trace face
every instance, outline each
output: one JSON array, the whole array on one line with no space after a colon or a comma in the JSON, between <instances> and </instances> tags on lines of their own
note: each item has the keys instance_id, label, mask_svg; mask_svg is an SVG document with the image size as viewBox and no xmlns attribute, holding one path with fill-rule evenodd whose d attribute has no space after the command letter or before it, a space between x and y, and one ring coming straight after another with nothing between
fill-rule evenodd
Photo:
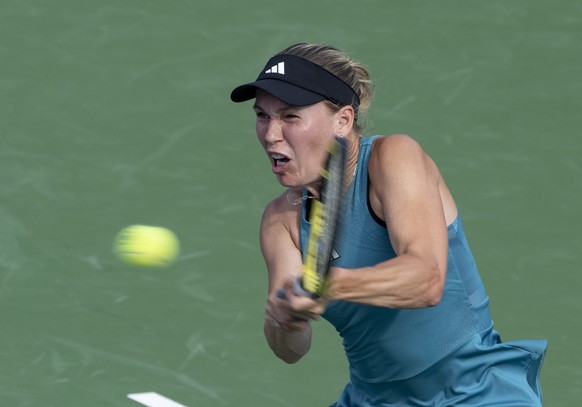
<instances>
[{"instance_id":1,"label":"face","mask_svg":"<svg viewBox=\"0 0 582 407\"><path fill-rule=\"evenodd\" d=\"M271 162L273 172L282 185L293 188L306 187L316 189L321 179L320 172L325 163L329 143L336 132L337 124L337 115L326 106L324 102L302 107L290 106L266 92L257 89L256 100L254 108L256 115L256 133Z\"/></svg>"}]
</instances>

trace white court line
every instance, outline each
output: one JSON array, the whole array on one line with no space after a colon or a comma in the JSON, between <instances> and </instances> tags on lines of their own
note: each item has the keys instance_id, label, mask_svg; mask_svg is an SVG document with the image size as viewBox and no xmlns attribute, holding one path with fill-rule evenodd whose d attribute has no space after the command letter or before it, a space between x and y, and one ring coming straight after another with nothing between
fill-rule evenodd
<instances>
[{"instance_id":1,"label":"white court line","mask_svg":"<svg viewBox=\"0 0 582 407\"><path fill-rule=\"evenodd\" d=\"M166 397L154 392L147 392L145 393L140 393L128 394L127 397L144 405L148 407L187 407Z\"/></svg>"}]
</instances>

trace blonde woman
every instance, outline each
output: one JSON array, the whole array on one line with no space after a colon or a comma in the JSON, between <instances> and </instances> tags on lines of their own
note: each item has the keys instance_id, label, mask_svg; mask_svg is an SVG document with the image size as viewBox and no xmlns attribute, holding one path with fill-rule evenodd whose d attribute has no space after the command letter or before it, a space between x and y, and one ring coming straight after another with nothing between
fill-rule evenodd
<instances>
[{"instance_id":1,"label":"blonde woman","mask_svg":"<svg viewBox=\"0 0 582 407\"><path fill-rule=\"evenodd\" d=\"M334 47L316 44L296 44L273 56L261 71L256 81L239 86L230 94L234 103L254 99L257 136L268 157L275 177L287 190L268 204L264 212L260 232L261 247L268 271L268 294L264 330L269 345L277 356L288 363L295 363L309 351L312 336L311 323L320 316L332 323L342 337L350 368L350 381L334 406L483 406L487 405L526 406L542 405L538 377L546 347L546 341L517 341L503 344L490 319L488 299L469 247L455 201L436 165L415 140L405 135L362 137L363 123L373 92L368 72L362 65ZM336 244L328 285L324 295L317 301L294 292L294 282L301 273L302 254L309 228L309 210L312 197L318 197L321 181L320 171L325 161L328 146L334 135L343 137L349 141L347 177L349 182L341 220L342 232ZM276 295L280 289L286 289L287 296Z\"/></svg>"}]
</instances>

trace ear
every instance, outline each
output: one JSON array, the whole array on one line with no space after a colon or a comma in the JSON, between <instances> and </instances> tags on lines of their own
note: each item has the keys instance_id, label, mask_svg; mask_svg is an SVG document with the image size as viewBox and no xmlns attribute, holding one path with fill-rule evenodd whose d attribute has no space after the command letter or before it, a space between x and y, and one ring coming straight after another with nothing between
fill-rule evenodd
<instances>
[{"instance_id":1,"label":"ear","mask_svg":"<svg viewBox=\"0 0 582 407\"><path fill-rule=\"evenodd\" d=\"M347 136L352 130L354 123L355 117L355 113L353 108L350 104L342 107L336 114L337 121L337 125L336 134L342 134Z\"/></svg>"}]
</instances>

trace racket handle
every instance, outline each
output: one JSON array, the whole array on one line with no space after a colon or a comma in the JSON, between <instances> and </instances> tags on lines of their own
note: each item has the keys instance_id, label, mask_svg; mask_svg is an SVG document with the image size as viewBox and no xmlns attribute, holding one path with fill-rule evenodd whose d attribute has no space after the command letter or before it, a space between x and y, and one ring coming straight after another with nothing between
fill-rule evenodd
<instances>
[{"instance_id":1,"label":"racket handle","mask_svg":"<svg viewBox=\"0 0 582 407\"><path fill-rule=\"evenodd\" d=\"M301 279L296 279L294 282L293 292L297 295L301 296L305 296L313 298L317 298L317 296L315 296L311 293L307 291L302 287L301 283ZM280 288L276 293L276 297L280 299L285 299L287 295L285 288Z\"/></svg>"},{"instance_id":2,"label":"racket handle","mask_svg":"<svg viewBox=\"0 0 582 407\"><path fill-rule=\"evenodd\" d=\"M304 296L312 297L312 294L304 289L302 285L301 279L299 278L300 279L296 279L294 283L294 290L295 294L299 295Z\"/></svg>"},{"instance_id":3,"label":"racket handle","mask_svg":"<svg viewBox=\"0 0 582 407\"><path fill-rule=\"evenodd\" d=\"M296 280L296 282L294 285L294 292L299 295L311 295L307 292L301 287L300 280ZM285 299L287 295L287 292L285 288L279 288L277 292L276 293L276 297L280 299ZM308 321L308 319L297 316L294 316L290 319L293 321ZM297 292L298 288L302 292Z\"/></svg>"}]
</instances>

